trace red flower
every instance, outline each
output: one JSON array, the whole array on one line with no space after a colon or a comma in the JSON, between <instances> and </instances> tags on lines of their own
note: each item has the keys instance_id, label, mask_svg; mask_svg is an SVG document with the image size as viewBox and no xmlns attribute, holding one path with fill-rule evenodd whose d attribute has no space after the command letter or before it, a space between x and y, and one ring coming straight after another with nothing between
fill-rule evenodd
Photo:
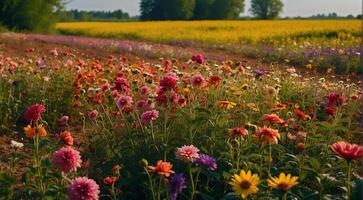
<instances>
[{"instance_id":1,"label":"red flower","mask_svg":"<svg viewBox=\"0 0 363 200\"><path fill-rule=\"evenodd\" d=\"M117 180L118 178L115 176L111 176L113 177L106 177L103 181L105 185L109 185L114 184Z\"/></svg>"},{"instance_id":2,"label":"red flower","mask_svg":"<svg viewBox=\"0 0 363 200\"><path fill-rule=\"evenodd\" d=\"M30 106L24 114L24 118L29 121L36 121L40 119L42 113L46 111L45 107L43 106L45 105L39 104L33 104L35 105Z\"/></svg>"},{"instance_id":3,"label":"red flower","mask_svg":"<svg viewBox=\"0 0 363 200\"><path fill-rule=\"evenodd\" d=\"M239 136L243 137L247 135L248 134L248 130L244 128L235 127L237 128L229 129L228 132L230 137L234 137Z\"/></svg>"},{"instance_id":4,"label":"red flower","mask_svg":"<svg viewBox=\"0 0 363 200\"><path fill-rule=\"evenodd\" d=\"M70 132L68 131L63 131L60 135L59 137L61 141L65 144L70 146L73 145L73 137L72 137Z\"/></svg>"},{"instance_id":5,"label":"red flower","mask_svg":"<svg viewBox=\"0 0 363 200\"><path fill-rule=\"evenodd\" d=\"M294 111L297 116L303 121L305 121L311 119L311 117L310 116L306 114L302 111L299 109L295 109Z\"/></svg>"},{"instance_id":6,"label":"red flower","mask_svg":"<svg viewBox=\"0 0 363 200\"><path fill-rule=\"evenodd\" d=\"M332 151L339 156L349 161L350 160L358 159L362 157L363 153L363 147L355 144L352 144L341 141L342 142L338 142L332 145L331 146Z\"/></svg>"},{"instance_id":7,"label":"red flower","mask_svg":"<svg viewBox=\"0 0 363 200\"><path fill-rule=\"evenodd\" d=\"M333 116L335 115L337 111L336 107L332 106L328 107L326 107L325 110L326 113Z\"/></svg>"}]
</instances>

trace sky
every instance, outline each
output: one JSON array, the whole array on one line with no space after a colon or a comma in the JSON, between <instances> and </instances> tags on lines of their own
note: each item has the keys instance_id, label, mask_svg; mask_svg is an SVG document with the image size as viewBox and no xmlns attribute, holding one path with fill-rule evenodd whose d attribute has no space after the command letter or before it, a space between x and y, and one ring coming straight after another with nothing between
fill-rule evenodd
<instances>
[{"instance_id":1,"label":"sky","mask_svg":"<svg viewBox=\"0 0 363 200\"><path fill-rule=\"evenodd\" d=\"M301 17L309 16L321 13L335 12L339 15L344 15L352 14L356 15L362 13L362 0L282 0L285 6L283 11L281 15L282 17L289 16L303 16ZM71 2L66 5L66 9L93 10L112 10L121 9L127 12L131 15L138 15L139 11L139 0L67 0ZM250 6L250 0L246 0L246 5L245 12L241 15L249 15L248 10Z\"/></svg>"}]
</instances>

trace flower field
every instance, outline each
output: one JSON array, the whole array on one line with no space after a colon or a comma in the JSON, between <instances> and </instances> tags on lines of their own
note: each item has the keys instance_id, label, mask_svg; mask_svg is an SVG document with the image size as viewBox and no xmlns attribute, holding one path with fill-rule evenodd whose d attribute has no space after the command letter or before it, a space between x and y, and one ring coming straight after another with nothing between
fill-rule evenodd
<instances>
[{"instance_id":1,"label":"flower field","mask_svg":"<svg viewBox=\"0 0 363 200\"><path fill-rule=\"evenodd\" d=\"M300 73L292 66L267 66L245 60L231 59L216 59L197 52L189 57L168 57L144 60L137 55L109 52L93 43L92 49L76 45L79 38L72 38L72 44L59 42L70 38L53 38L33 36L21 36L15 38L0 36L0 102L1 159L0 164L0 199L83 199L87 200L106 199L186 199L193 200L225 199L361 199L362 174L360 170L363 147L359 145L362 138L360 124L361 82L350 76L337 76L333 74Z\"/></svg>"},{"instance_id":2,"label":"flower field","mask_svg":"<svg viewBox=\"0 0 363 200\"><path fill-rule=\"evenodd\" d=\"M317 68L323 71L329 69L333 69L339 73L360 73L359 63L361 36L361 22L358 20L281 20L265 21L184 21L172 22L168 21L160 22L91 22L57 23L57 29L64 34L93 36L105 38L116 38L166 43L178 46L191 46L220 49L237 54L241 54L247 57L269 61L277 61L281 63L288 63L296 65L304 66L308 68Z\"/></svg>"}]
</instances>

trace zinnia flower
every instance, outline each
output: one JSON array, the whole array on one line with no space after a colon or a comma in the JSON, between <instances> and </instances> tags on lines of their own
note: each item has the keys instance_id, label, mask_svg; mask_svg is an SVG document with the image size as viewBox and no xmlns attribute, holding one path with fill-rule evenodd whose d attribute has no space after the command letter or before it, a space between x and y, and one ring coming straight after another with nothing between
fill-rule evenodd
<instances>
[{"instance_id":1,"label":"zinnia flower","mask_svg":"<svg viewBox=\"0 0 363 200\"><path fill-rule=\"evenodd\" d=\"M261 119L263 121L267 121L271 123L272 124L280 124L280 125L284 123L285 121L278 116L279 115L273 114L266 114L262 116Z\"/></svg>"},{"instance_id":2,"label":"zinnia flower","mask_svg":"<svg viewBox=\"0 0 363 200\"><path fill-rule=\"evenodd\" d=\"M260 180L258 175L256 174L252 174L250 170L246 173L243 169L242 171L241 169L240 174L235 174L233 175L231 180L229 183L232 187L232 188L237 195L241 195L242 199L246 199L249 195L255 194L259 190L257 186L258 186Z\"/></svg>"},{"instance_id":3,"label":"zinnia flower","mask_svg":"<svg viewBox=\"0 0 363 200\"><path fill-rule=\"evenodd\" d=\"M229 137L234 137L238 136L243 137L247 135L248 134L248 130L244 128L236 127L237 128L229 129L228 131Z\"/></svg>"},{"instance_id":4,"label":"zinnia flower","mask_svg":"<svg viewBox=\"0 0 363 200\"><path fill-rule=\"evenodd\" d=\"M305 121L311 119L311 117L310 116L306 114L302 111L299 109L295 109L294 111L296 115L301 119L299 120Z\"/></svg>"},{"instance_id":5,"label":"zinnia flower","mask_svg":"<svg viewBox=\"0 0 363 200\"><path fill-rule=\"evenodd\" d=\"M30 138L34 138L36 134L36 130L29 125L26 127L24 127L24 132L26 136L26 137Z\"/></svg>"},{"instance_id":6,"label":"zinnia flower","mask_svg":"<svg viewBox=\"0 0 363 200\"><path fill-rule=\"evenodd\" d=\"M198 155L199 149L192 145L187 146L185 145L183 146L177 149L177 150L175 154L177 158L184 161L188 161L192 162L197 158L199 157L199 153Z\"/></svg>"},{"instance_id":7,"label":"zinnia flower","mask_svg":"<svg viewBox=\"0 0 363 200\"><path fill-rule=\"evenodd\" d=\"M69 116L63 116L59 119L58 123L59 121L59 125L64 126L68 123L69 119Z\"/></svg>"},{"instance_id":8,"label":"zinnia flower","mask_svg":"<svg viewBox=\"0 0 363 200\"><path fill-rule=\"evenodd\" d=\"M158 160L156 166L148 166L148 171L152 173L156 173L162 176L169 177L170 175L175 173L172 169L173 165L169 162L163 162L162 160Z\"/></svg>"},{"instance_id":9,"label":"zinnia flower","mask_svg":"<svg viewBox=\"0 0 363 200\"><path fill-rule=\"evenodd\" d=\"M172 176L168 184L169 189L170 197L171 200L176 200L178 196L186 186L186 182L185 178L183 174L177 174L173 176Z\"/></svg>"},{"instance_id":10,"label":"zinnia flower","mask_svg":"<svg viewBox=\"0 0 363 200\"><path fill-rule=\"evenodd\" d=\"M89 120L90 119L95 119L98 115L98 111L96 110L94 110L88 113Z\"/></svg>"},{"instance_id":11,"label":"zinnia flower","mask_svg":"<svg viewBox=\"0 0 363 200\"><path fill-rule=\"evenodd\" d=\"M204 78L201 74L196 74L198 75L194 75L191 80L191 83L193 87L199 88L204 86L206 82Z\"/></svg>"},{"instance_id":12,"label":"zinnia flower","mask_svg":"<svg viewBox=\"0 0 363 200\"><path fill-rule=\"evenodd\" d=\"M294 176L291 176L291 174L285 175L285 173L280 173L279 177L272 177L267 180L268 184L268 186L278 190L288 191L289 190L293 187L298 184L298 177Z\"/></svg>"},{"instance_id":13,"label":"zinnia flower","mask_svg":"<svg viewBox=\"0 0 363 200\"><path fill-rule=\"evenodd\" d=\"M278 131L279 130L271 129L273 128L263 127L259 127L257 131L254 136L256 138L261 142L263 143L276 144L277 144L279 137L280 139L280 135Z\"/></svg>"},{"instance_id":14,"label":"zinnia flower","mask_svg":"<svg viewBox=\"0 0 363 200\"><path fill-rule=\"evenodd\" d=\"M63 131L60 135L59 137L61 141L65 144L70 146L73 145L73 137L72 137L70 132L68 131Z\"/></svg>"},{"instance_id":15,"label":"zinnia flower","mask_svg":"<svg viewBox=\"0 0 363 200\"><path fill-rule=\"evenodd\" d=\"M117 105L119 108L120 109L125 108L127 106L131 106L133 103L133 98L130 96L121 96L117 101Z\"/></svg>"},{"instance_id":16,"label":"zinnia flower","mask_svg":"<svg viewBox=\"0 0 363 200\"><path fill-rule=\"evenodd\" d=\"M338 142L332 145L331 146L332 151L339 156L349 161L361 158L363 154L363 147L355 144L352 144L341 141L342 142Z\"/></svg>"},{"instance_id":17,"label":"zinnia flower","mask_svg":"<svg viewBox=\"0 0 363 200\"><path fill-rule=\"evenodd\" d=\"M77 168L81 167L81 159L80 152L77 151L70 147L64 147L60 149L53 153L52 159L53 165L61 171L67 173L72 172L70 171L75 171L78 169Z\"/></svg>"},{"instance_id":18,"label":"zinnia flower","mask_svg":"<svg viewBox=\"0 0 363 200\"><path fill-rule=\"evenodd\" d=\"M28 107L28 108L24 114L24 118L29 121L36 121L40 119L42 113L46 111L45 107L43 106L45 105L39 104L35 104Z\"/></svg>"},{"instance_id":19,"label":"zinnia flower","mask_svg":"<svg viewBox=\"0 0 363 200\"><path fill-rule=\"evenodd\" d=\"M210 156L206 154L199 154L199 157L195 159L193 163L197 165L198 166L203 166L207 167L207 169L211 171L215 171L217 168L217 166L216 159L211 156Z\"/></svg>"},{"instance_id":20,"label":"zinnia flower","mask_svg":"<svg viewBox=\"0 0 363 200\"><path fill-rule=\"evenodd\" d=\"M117 180L118 178L115 176L111 176L113 177L106 177L103 181L105 185L109 185L114 184Z\"/></svg>"},{"instance_id":21,"label":"zinnia flower","mask_svg":"<svg viewBox=\"0 0 363 200\"><path fill-rule=\"evenodd\" d=\"M152 111L147 111L142 114L141 117L141 123L143 124L147 124L151 123L151 122L156 120L159 116L159 112L156 110L150 110Z\"/></svg>"},{"instance_id":22,"label":"zinnia flower","mask_svg":"<svg viewBox=\"0 0 363 200\"><path fill-rule=\"evenodd\" d=\"M72 182L68 189L68 198L71 200L98 200L99 198L99 194L100 192L98 184L93 180L86 177L76 177Z\"/></svg>"},{"instance_id":23,"label":"zinnia flower","mask_svg":"<svg viewBox=\"0 0 363 200\"><path fill-rule=\"evenodd\" d=\"M201 54L197 54L192 56L192 61L197 62L199 64L204 64L205 63L205 59L203 55Z\"/></svg>"},{"instance_id":24,"label":"zinnia flower","mask_svg":"<svg viewBox=\"0 0 363 200\"><path fill-rule=\"evenodd\" d=\"M171 73L166 74L166 76L161 80L160 81L160 87L165 90L171 90L175 89L177 82L178 78L176 74L171 72Z\"/></svg>"}]
</instances>

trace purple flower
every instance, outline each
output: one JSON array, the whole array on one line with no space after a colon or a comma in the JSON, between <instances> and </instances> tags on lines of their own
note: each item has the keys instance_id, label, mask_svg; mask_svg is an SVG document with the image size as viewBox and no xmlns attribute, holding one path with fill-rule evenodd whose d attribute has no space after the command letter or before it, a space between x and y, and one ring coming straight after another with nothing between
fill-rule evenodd
<instances>
[{"instance_id":1,"label":"purple flower","mask_svg":"<svg viewBox=\"0 0 363 200\"><path fill-rule=\"evenodd\" d=\"M262 70L257 70L259 69L255 70L254 69L254 73L255 73L257 77L259 77L263 75L268 74L268 71Z\"/></svg>"},{"instance_id":2,"label":"purple flower","mask_svg":"<svg viewBox=\"0 0 363 200\"><path fill-rule=\"evenodd\" d=\"M199 154L199 157L195 159L194 164L196 164L198 166L203 166L207 167L208 170L213 171L217 169L217 166L216 159L211 156L210 156L206 154Z\"/></svg>"},{"instance_id":3,"label":"purple flower","mask_svg":"<svg viewBox=\"0 0 363 200\"><path fill-rule=\"evenodd\" d=\"M168 184L169 189L170 197L171 200L176 200L178 196L186 186L186 182L185 178L183 174L176 174L170 178L170 180Z\"/></svg>"}]
</instances>

